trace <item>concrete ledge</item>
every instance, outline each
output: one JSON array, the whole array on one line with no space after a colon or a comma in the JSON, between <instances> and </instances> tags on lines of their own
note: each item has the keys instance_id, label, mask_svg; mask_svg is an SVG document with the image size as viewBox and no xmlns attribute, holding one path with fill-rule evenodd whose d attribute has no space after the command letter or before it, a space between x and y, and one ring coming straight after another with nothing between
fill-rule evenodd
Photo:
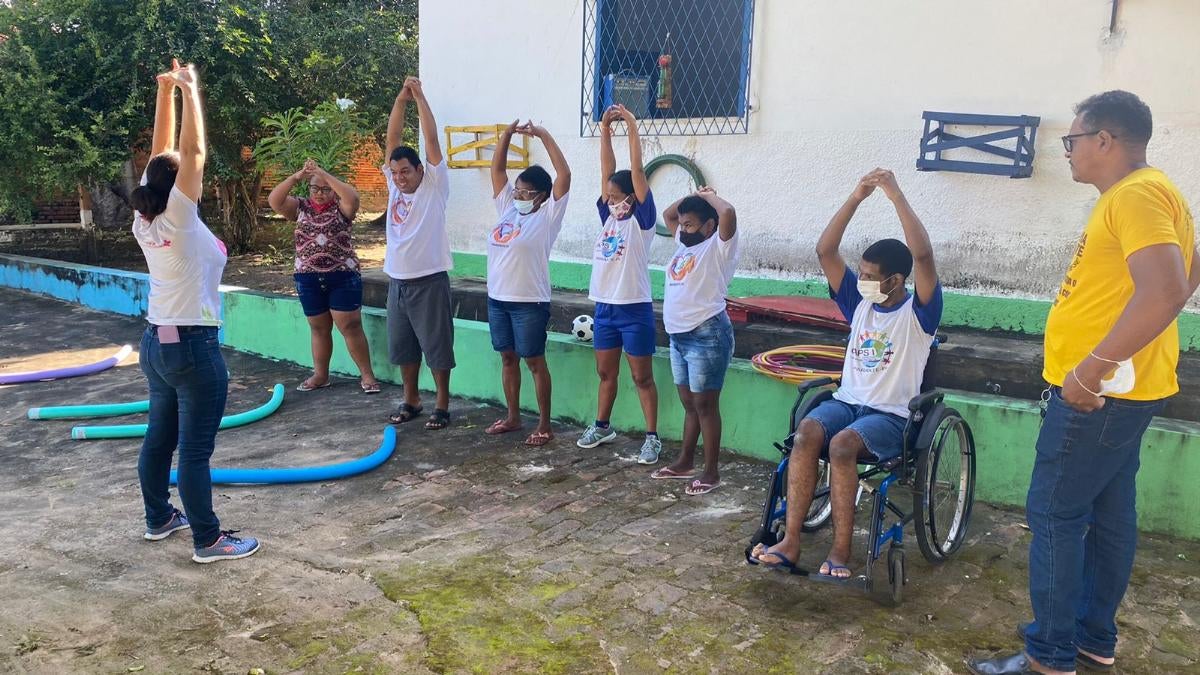
<instances>
[{"instance_id":1,"label":"concrete ledge","mask_svg":"<svg viewBox=\"0 0 1200 675\"><path fill-rule=\"evenodd\" d=\"M999 397L950 391L947 399L972 425L978 448L977 498L1000 505L1023 506L1034 456L1034 444L1040 421L1034 403ZM1145 435L1139 484L1140 528L1200 540L1200 490L1195 490L1195 478L1200 476L1200 424L1159 419ZM0 256L0 285L52 296L105 311L136 315L141 312L149 285L145 275L13 256ZM737 359L731 367L722 397L723 446L737 453L773 462L779 457L772 444L786 434L796 388L756 374L745 360ZM297 299L226 287L224 291L224 344L232 349L283 361L311 365L308 327ZM556 419L587 423L594 416L596 391L592 348L564 335L551 334L546 355L554 376L553 412ZM455 351L458 363L452 379L453 395L493 402L503 401L498 364L485 322L456 319ZM665 349L655 359L655 378L659 384L660 432L665 439L679 439L683 414L674 390ZM386 361L386 317L381 309L366 307L362 315L377 374L386 381L400 382L399 370ZM622 377L613 419L616 428L636 432L640 428L641 412L630 378ZM331 370L343 374L357 374L337 332ZM528 373L524 373L522 407L535 410L534 392ZM421 381L423 388L433 387L426 370ZM573 451L564 438L564 452Z\"/></svg>"}]
</instances>

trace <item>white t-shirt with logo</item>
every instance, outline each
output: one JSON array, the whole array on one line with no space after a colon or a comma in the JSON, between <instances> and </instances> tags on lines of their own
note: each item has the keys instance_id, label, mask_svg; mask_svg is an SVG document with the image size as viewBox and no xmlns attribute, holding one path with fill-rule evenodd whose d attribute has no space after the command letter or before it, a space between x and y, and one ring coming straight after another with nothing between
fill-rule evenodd
<instances>
[{"instance_id":1,"label":"white t-shirt with logo","mask_svg":"<svg viewBox=\"0 0 1200 675\"><path fill-rule=\"evenodd\" d=\"M384 271L389 277L402 280L419 278L452 269L453 265L446 225L446 211L449 195L449 179L447 163L444 159L438 166L424 161L424 176L416 191L411 194L403 194L395 184L390 166L385 163L381 168L388 187L388 204Z\"/></svg>"},{"instance_id":2,"label":"white t-shirt with logo","mask_svg":"<svg viewBox=\"0 0 1200 675\"><path fill-rule=\"evenodd\" d=\"M942 314L942 290L940 284L936 285L934 295L928 303L921 305L913 294L900 304L889 309L864 301L857 289L857 276L847 267L840 289L830 293L851 325L851 330L841 382L833 397L851 405L866 406L905 418L909 418L908 402L920 392L924 371Z\"/></svg>"},{"instance_id":3,"label":"white t-shirt with logo","mask_svg":"<svg viewBox=\"0 0 1200 675\"><path fill-rule=\"evenodd\" d=\"M154 325L195 326L221 326L221 302L219 284L227 258L225 246L208 228L199 217L197 204L174 186L167 200L165 211L149 222L135 210L132 231L146 259L150 280L147 320ZM142 184L147 182L143 175Z\"/></svg>"},{"instance_id":4,"label":"white t-shirt with logo","mask_svg":"<svg viewBox=\"0 0 1200 675\"><path fill-rule=\"evenodd\" d=\"M726 297L729 284L734 275L739 255L739 232L735 230L734 235L727 241L722 240L718 230L701 243L690 247L682 245L677 231L675 240L680 243L666 270L663 312L664 327L669 335L689 332L704 322L726 310Z\"/></svg>"},{"instance_id":5,"label":"white t-shirt with logo","mask_svg":"<svg viewBox=\"0 0 1200 675\"><path fill-rule=\"evenodd\" d=\"M487 278L488 296L496 300L510 302L550 302L551 288L548 263L551 249L561 230L569 195L565 194L557 201L552 194L536 211L523 215L518 213L511 194L512 184L508 183L493 201L500 220L489 232L487 242Z\"/></svg>"},{"instance_id":6,"label":"white t-shirt with logo","mask_svg":"<svg viewBox=\"0 0 1200 675\"><path fill-rule=\"evenodd\" d=\"M627 219L619 220L614 217L605 199L601 197L597 203L602 228L594 246L592 269L589 287L589 299L594 302L613 304L647 303L652 301L649 273L649 248L655 237L656 209L652 193L648 191L646 200L635 206Z\"/></svg>"}]
</instances>

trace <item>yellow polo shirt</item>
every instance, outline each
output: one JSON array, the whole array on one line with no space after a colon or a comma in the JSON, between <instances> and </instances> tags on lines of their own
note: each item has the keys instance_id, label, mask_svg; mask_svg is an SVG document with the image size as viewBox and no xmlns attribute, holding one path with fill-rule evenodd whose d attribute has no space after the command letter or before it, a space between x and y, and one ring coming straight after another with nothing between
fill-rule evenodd
<instances>
[{"instance_id":1,"label":"yellow polo shirt","mask_svg":"<svg viewBox=\"0 0 1200 675\"><path fill-rule=\"evenodd\" d=\"M1152 245L1173 244L1180 247L1186 271L1190 273L1195 245L1194 221L1184 197L1162 171L1149 167L1135 171L1102 194L1093 209L1047 319L1044 343L1044 379L1051 384L1062 386L1070 371L1092 351L1110 331L1134 293L1134 284L1125 260L1136 251ZM1155 400L1173 395L1179 391L1176 370L1179 354L1178 324L1173 321L1162 333L1134 356L1135 386L1130 392L1114 397L1132 400Z\"/></svg>"}]
</instances>

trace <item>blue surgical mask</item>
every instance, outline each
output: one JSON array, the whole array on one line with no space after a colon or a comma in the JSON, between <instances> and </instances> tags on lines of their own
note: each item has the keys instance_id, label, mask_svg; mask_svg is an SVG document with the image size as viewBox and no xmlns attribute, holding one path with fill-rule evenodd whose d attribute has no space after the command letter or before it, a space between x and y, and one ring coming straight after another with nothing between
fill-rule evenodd
<instances>
[{"instance_id":1,"label":"blue surgical mask","mask_svg":"<svg viewBox=\"0 0 1200 675\"><path fill-rule=\"evenodd\" d=\"M514 199L513 203L519 214L526 215L530 213L534 210L536 205L535 200L520 200Z\"/></svg>"}]
</instances>

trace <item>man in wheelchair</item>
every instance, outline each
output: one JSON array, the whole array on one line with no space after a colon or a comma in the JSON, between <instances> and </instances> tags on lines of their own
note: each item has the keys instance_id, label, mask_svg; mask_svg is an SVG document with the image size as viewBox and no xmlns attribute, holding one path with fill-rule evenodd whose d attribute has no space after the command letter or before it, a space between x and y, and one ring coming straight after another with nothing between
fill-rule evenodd
<instances>
[{"instance_id":1,"label":"man in wheelchair","mask_svg":"<svg viewBox=\"0 0 1200 675\"><path fill-rule=\"evenodd\" d=\"M819 571L821 575L848 579L859 463L879 464L902 455L911 399L920 392L923 374L942 314L942 292L927 231L907 201L891 171L878 168L862 178L847 201L832 218L818 242L816 251L834 299L852 327L839 387L832 398L821 403L802 420L795 432L787 473L787 506L784 538L770 547L761 542L751 551L750 560L767 567L792 570L801 551L801 529L817 486L820 459L828 459L833 532L833 545ZM859 205L879 188L894 205L908 245L895 239L878 240L863 252L857 275L849 268L838 250L845 232ZM915 295L907 292L906 280L913 275Z\"/></svg>"}]
</instances>

